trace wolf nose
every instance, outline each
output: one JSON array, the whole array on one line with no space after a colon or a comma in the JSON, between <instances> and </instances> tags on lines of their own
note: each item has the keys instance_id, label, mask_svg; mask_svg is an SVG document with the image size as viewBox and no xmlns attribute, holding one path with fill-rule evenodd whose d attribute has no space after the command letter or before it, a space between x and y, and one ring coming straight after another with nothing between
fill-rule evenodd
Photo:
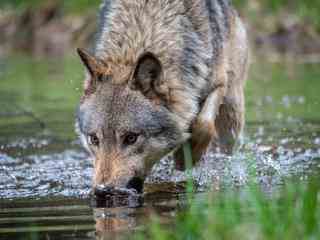
<instances>
[{"instance_id":1,"label":"wolf nose","mask_svg":"<svg viewBox=\"0 0 320 240\"><path fill-rule=\"evenodd\" d=\"M139 193L142 193L143 189L143 180L141 178L137 177L133 177L127 184L126 188L130 189L134 189L135 190Z\"/></svg>"},{"instance_id":2,"label":"wolf nose","mask_svg":"<svg viewBox=\"0 0 320 240\"><path fill-rule=\"evenodd\" d=\"M94 188L94 194L96 197L100 197L102 198L106 196L111 194L113 192L114 188L115 187L109 186L99 185Z\"/></svg>"}]
</instances>

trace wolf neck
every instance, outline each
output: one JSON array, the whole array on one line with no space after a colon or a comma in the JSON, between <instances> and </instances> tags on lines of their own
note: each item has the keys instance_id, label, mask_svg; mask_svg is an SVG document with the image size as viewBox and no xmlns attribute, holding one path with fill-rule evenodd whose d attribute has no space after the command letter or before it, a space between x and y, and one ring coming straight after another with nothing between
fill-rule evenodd
<instances>
[{"instance_id":1,"label":"wolf neck","mask_svg":"<svg viewBox=\"0 0 320 240\"><path fill-rule=\"evenodd\" d=\"M164 0L151 1L145 0L115 0L117 1L106 0L102 8L101 13L100 28L95 48L96 56L103 58L111 58L118 62L120 59L126 62L135 62L144 52L148 51L154 53L161 61L165 69L172 67L181 68L180 64L187 60L183 57L188 53L188 57L197 60L203 59L203 54L205 59L211 59L209 39L208 35L209 25L205 18L210 18L204 10L204 0L189 1L174 0L170 1ZM201 13L204 17L198 17Z\"/></svg>"},{"instance_id":2,"label":"wolf neck","mask_svg":"<svg viewBox=\"0 0 320 240\"><path fill-rule=\"evenodd\" d=\"M96 54L101 57L109 56L107 57L122 58L134 61L146 50L151 51L160 56L164 52L173 48L182 41L179 31L180 14L178 13L179 9L183 10L183 5L178 1L173 1L167 4L162 4L163 0L158 1L132 0L126 0L110 1L105 2L101 15L100 31L96 47ZM176 36L174 39L168 35Z\"/></svg>"},{"instance_id":3,"label":"wolf neck","mask_svg":"<svg viewBox=\"0 0 320 240\"><path fill-rule=\"evenodd\" d=\"M171 111L177 115L177 120L181 121L182 128L188 129L190 123L195 117L199 110L198 102L202 91L208 86L209 68L209 64L213 57L212 47L209 38L204 38L210 30L209 17L204 6L206 1L202 0L188 1L174 0L170 1L164 0L151 1L143 0L121 0L115 1L107 0L102 8L101 17L100 30L95 49L95 55L102 59L109 59L117 65L126 68L132 67L141 55L146 52L151 52L158 57L162 64L164 71L164 78L168 83L172 97Z\"/></svg>"}]
</instances>

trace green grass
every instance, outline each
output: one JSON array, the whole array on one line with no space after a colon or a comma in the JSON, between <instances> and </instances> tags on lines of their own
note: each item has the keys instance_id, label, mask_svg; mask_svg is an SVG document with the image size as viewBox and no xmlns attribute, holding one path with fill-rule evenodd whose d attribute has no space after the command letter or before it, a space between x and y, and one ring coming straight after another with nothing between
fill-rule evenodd
<instances>
[{"instance_id":1,"label":"green grass","mask_svg":"<svg viewBox=\"0 0 320 240\"><path fill-rule=\"evenodd\" d=\"M149 239L158 240L193 240L230 239L289 240L295 239L304 240L320 239L320 186L319 177L311 177L305 182L293 179L288 181L271 192L262 191L260 186L256 184L252 184L242 189L230 189L206 193L204 197L193 193L192 181L189 181L187 188L186 208L179 212L172 222L163 224L159 216L154 215L150 223L143 231L136 234L134 239L139 240ZM191 149L190 145L184 145L184 152L186 167L192 162Z\"/></svg>"},{"instance_id":2,"label":"green grass","mask_svg":"<svg viewBox=\"0 0 320 240\"><path fill-rule=\"evenodd\" d=\"M268 196L264 193L256 186L251 186L241 191L228 191L208 194L204 199L200 200L195 196L187 210L181 212L175 219L173 223L167 225L163 225L158 217L154 217L151 224L149 225L144 233L137 234L136 239L139 240L147 239L162 240L177 240L242 239L291 239L320 239L320 200L318 196L320 195L319 181L314 179L306 183L301 183L297 184L291 183L285 184L279 191Z\"/></svg>"}]
</instances>

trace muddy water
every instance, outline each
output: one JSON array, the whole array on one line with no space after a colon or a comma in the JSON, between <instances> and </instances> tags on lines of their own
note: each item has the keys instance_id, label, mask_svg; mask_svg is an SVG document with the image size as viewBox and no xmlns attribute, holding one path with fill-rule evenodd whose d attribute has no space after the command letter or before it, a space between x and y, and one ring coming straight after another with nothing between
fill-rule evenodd
<instances>
[{"instance_id":1,"label":"muddy water","mask_svg":"<svg viewBox=\"0 0 320 240\"><path fill-rule=\"evenodd\" d=\"M169 221L183 197L175 192L180 189L186 179L185 174L175 170L170 159L164 159L154 170L148 181L149 189L168 192L146 198L143 207L137 208L121 207L109 209L95 208L89 197L92 171L91 159L81 147L73 131L74 113L80 93L82 77L82 72L79 62L72 57L64 60L55 61L33 60L27 57L0 60L0 239L90 239L113 239L125 236L132 230L141 230L152 212L157 211L162 217L163 222ZM312 175L320 173L320 65L274 64L264 63L254 63L246 89L247 101L247 126L238 151L231 157L209 154L202 163L193 169L192 175L200 190L228 188L242 186L251 181L258 182L267 192L278 188L285 179L293 177L303 181Z\"/></svg>"}]
</instances>

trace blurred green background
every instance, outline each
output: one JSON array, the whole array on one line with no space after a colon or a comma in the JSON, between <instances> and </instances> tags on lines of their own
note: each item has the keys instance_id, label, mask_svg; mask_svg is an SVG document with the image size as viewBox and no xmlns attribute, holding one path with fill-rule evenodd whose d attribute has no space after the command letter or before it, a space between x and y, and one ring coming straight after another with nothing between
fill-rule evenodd
<instances>
[{"instance_id":1,"label":"blurred green background","mask_svg":"<svg viewBox=\"0 0 320 240\"><path fill-rule=\"evenodd\" d=\"M303 0L305 1L297 0L232 0L235 6L242 11L250 11L252 13L258 9L263 9L264 12L269 12L269 14L276 14L282 11L289 12L304 20L312 21L315 26L319 27L320 21L320 2L316 0ZM59 3L67 13L84 13L89 10L98 7L102 0L70 0L66 1L62 0L27 0L29 1L21 0L2 0L0 3L0 7L5 8L13 8L17 10L21 11L29 7L38 7L42 5L47 2L52 2Z\"/></svg>"},{"instance_id":2,"label":"blurred green background","mask_svg":"<svg viewBox=\"0 0 320 240\"><path fill-rule=\"evenodd\" d=\"M13 50L28 50L39 55L47 55L38 49L51 47L47 46L38 47L36 51L32 45L44 45L47 40L40 34L48 30L52 34L60 35L66 39L63 43L67 46L61 47L60 51L51 51L59 55L70 47L65 43L87 46L92 42L93 37L96 27L96 18L101 0L70 0L66 1L60 0L0 0L0 30L2 34L0 37L0 54L8 49ZM320 1L316 0L232 0L247 25L252 42L252 46L256 47L267 46L281 52L308 53L319 53L320 45L319 41L320 21ZM51 52L47 48L46 52Z\"/></svg>"}]
</instances>

